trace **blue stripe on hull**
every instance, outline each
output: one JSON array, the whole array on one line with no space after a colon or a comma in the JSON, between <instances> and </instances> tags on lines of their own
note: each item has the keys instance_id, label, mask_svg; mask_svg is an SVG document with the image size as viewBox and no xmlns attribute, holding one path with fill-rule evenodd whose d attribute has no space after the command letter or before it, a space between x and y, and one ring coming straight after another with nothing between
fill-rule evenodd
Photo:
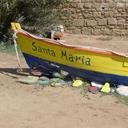
<instances>
[{"instance_id":1,"label":"blue stripe on hull","mask_svg":"<svg viewBox=\"0 0 128 128\"><path fill-rule=\"evenodd\" d=\"M55 63L45 60L29 55L25 53L23 53L24 57L25 57L26 61L30 68L32 68L34 66L42 68L44 70L48 71L52 72L50 71L55 71L64 70L69 72L70 74L74 76L78 76L86 79L90 81L93 81L103 83L108 82L112 84L121 85L119 84L128 85L128 77L124 76L115 75L102 73L91 71L75 68L64 65L59 64Z\"/></svg>"}]
</instances>

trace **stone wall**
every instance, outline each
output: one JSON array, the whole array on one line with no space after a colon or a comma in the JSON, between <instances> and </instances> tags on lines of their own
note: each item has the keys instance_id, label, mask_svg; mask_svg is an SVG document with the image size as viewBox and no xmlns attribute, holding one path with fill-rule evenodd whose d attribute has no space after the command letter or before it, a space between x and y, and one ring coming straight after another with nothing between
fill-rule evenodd
<instances>
[{"instance_id":1,"label":"stone wall","mask_svg":"<svg viewBox=\"0 0 128 128\"><path fill-rule=\"evenodd\" d=\"M70 0L70 2L64 5L61 9L62 14L61 15L61 20L64 25L67 32L79 34L94 35L107 35L124 36L128 36L128 0Z\"/></svg>"}]
</instances>

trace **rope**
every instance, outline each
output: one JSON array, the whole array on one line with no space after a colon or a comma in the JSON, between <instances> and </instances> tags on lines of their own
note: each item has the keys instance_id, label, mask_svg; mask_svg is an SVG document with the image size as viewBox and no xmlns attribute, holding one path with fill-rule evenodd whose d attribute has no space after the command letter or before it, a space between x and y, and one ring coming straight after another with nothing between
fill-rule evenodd
<instances>
[{"instance_id":1,"label":"rope","mask_svg":"<svg viewBox=\"0 0 128 128\"><path fill-rule=\"evenodd\" d=\"M17 39L16 32L14 32L13 37L14 44L16 55L18 66L17 70L18 72L22 71L22 69L19 55L18 50L16 39Z\"/></svg>"}]
</instances>

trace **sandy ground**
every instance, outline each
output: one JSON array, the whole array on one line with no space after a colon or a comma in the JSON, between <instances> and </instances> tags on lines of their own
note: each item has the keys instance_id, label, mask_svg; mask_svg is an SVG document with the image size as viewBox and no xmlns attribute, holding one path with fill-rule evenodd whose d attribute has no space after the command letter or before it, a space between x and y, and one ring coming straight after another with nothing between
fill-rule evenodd
<instances>
[{"instance_id":1,"label":"sandy ground","mask_svg":"<svg viewBox=\"0 0 128 128\"><path fill-rule=\"evenodd\" d=\"M34 85L25 85L17 82L17 78L23 77L29 73L25 72L18 74L17 75L16 70L17 64L15 56L3 53L0 53L0 128L128 128L128 106L118 101L116 98L109 95L103 96L99 95L88 94L88 97L84 97L80 89L75 89L70 87L62 88L54 88L50 87L42 88L38 86ZM127 40L123 40L124 43L122 47L122 41L117 39L115 42L111 40L105 39L105 41L89 37L84 37L80 35L76 35L72 37L70 34L67 34L66 37L68 41L77 42L77 44L81 44L100 47L106 47L115 50L127 52ZM25 69L27 66L23 58L22 59L22 65Z\"/></svg>"}]
</instances>

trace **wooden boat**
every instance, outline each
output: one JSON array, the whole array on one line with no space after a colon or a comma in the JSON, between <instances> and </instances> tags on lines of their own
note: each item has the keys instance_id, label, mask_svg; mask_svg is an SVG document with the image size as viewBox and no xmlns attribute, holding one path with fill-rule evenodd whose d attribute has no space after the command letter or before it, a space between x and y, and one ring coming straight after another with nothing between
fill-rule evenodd
<instances>
[{"instance_id":1,"label":"wooden boat","mask_svg":"<svg viewBox=\"0 0 128 128\"><path fill-rule=\"evenodd\" d=\"M17 39L17 41L29 67L31 68L35 67L39 67L50 72L58 71L60 70L64 70L68 72L72 75L81 77L86 79L90 81L93 81L102 83L109 82L109 83L119 85L119 84L128 85L128 58L126 55L114 52L109 50L99 49L91 47L77 46L70 45L53 40L40 37L33 35L28 32L21 29L20 29L16 31Z\"/></svg>"}]
</instances>

